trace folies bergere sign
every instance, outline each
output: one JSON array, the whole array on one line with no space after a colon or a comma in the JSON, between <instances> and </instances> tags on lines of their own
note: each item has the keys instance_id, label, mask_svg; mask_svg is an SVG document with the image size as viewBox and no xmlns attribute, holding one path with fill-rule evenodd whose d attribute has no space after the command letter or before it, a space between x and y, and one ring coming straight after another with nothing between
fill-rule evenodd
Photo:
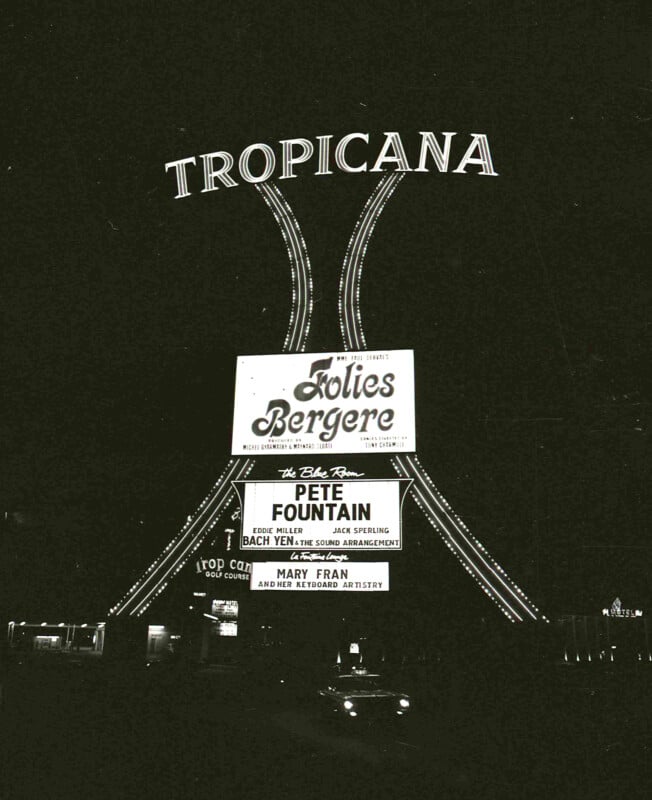
<instances>
[{"instance_id":1,"label":"folies bergere sign","mask_svg":"<svg viewBox=\"0 0 652 800\"><path fill-rule=\"evenodd\" d=\"M242 356L237 363L232 451L234 455L270 454L412 452L415 448L414 370L412 350L394 350L340 353Z\"/></svg>"}]
</instances>

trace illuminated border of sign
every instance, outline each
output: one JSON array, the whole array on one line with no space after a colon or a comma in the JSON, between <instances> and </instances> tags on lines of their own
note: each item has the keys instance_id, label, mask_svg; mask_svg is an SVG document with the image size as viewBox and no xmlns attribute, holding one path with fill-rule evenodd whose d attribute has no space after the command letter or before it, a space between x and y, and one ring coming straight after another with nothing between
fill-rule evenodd
<instances>
[{"instance_id":1,"label":"illuminated border of sign","mask_svg":"<svg viewBox=\"0 0 652 800\"><path fill-rule=\"evenodd\" d=\"M526 618L548 620L513 581L466 526L437 489L429 475L421 465L415 453L392 456L392 463L399 476L414 478L411 494L429 522L464 568L511 622L521 622ZM367 349L360 309L360 293L362 274L369 243L379 216L405 173L396 172L383 176L362 210L350 239L342 266L338 306L342 339L345 350L358 351Z\"/></svg>"},{"instance_id":2,"label":"illuminated border of sign","mask_svg":"<svg viewBox=\"0 0 652 800\"><path fill-rule=\"evenodd\" d=\"M215 526L224 510L232 502L234 495L230 479L247 477L256 462L251 458L232 458L193 515L189 516L181 529L148 568L109 611L109 616L128 615L141 616L180 571L201 545L206 537ZM281 191L272 181L255 187L272 213L281 232L289 260L292 288L290 315L287 334L283 346L283 352L304 352L311 323L313 304L313 285L311 267L304 238L297 219Z\"/></svg>"}]
</instances>

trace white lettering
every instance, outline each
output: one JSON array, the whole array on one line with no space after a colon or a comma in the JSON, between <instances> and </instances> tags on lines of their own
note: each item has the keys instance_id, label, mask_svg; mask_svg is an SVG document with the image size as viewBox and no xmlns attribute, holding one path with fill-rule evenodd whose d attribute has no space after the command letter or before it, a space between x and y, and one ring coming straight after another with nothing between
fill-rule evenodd
<instances>
[{"instance_id":1,"label":"white lettering","mask_svg":"<svg viewBox=\"0 0 652 800\"><path fill-rule=\"evenodd\" d=\"M453 172L457 173L466 174L465 169L468 164L477 164L483 167L478 174L483 175L497 176L499 174L494 171L490 153L488 140L486 134L471 134L474 138L462 159L459 165ZM472 155L477 149L480 155L476 157Z\"/></svg>"}]
</instances>

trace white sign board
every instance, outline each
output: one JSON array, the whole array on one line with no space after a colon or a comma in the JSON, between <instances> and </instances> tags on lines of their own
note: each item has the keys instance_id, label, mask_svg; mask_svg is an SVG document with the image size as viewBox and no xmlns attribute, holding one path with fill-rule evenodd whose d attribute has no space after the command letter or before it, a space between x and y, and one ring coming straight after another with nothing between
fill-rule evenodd
<instances>
[{"instance_id":1,"label":"white sign board","mask_svg":"<svg viewBox=\"0 0 652 800\"><path fill-rule=\"evenodd\" d=\"M389 569L388 562L352 562L333 564L324 562L318 563L275 562L253 562L250 589L256 591L280 590L286 591L389 591Z\"/></svg>"},{"instance_id":2,"label":"white sign board","mask_svg":"<svg viewBox=\"0 0 652 800\"><path fill-rule=\"evenodd\" d=\"M404 493L410 481L398 479L384 480L298 481L247 481L235 483L240 496L242 507L241 550L378 550L401 550L401 506Z\"/></svg>"},{"instance_id":3,"label":"white sign board","mask_svg":"<svg viewBox=\"0 0 652 800\"><path fill-rule=\"evenodd\" d=\"M401 452L415 451L414 361L412 350L364 351L363 352L242 356L237 359L232 448L233 455Z\"/></svg>"}]
</instances>

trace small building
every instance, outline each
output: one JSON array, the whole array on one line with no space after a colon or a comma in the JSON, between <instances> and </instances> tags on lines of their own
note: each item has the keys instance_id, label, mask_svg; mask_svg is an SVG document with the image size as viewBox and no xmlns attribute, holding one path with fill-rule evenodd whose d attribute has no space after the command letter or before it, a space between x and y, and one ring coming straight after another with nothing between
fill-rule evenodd
<instances>
[{"instance_id":1,"label":"small building","mask_svg":"<svg viewBox=\"0 0 652 800\"><path fill-rule=\"evenodd\" d=\"M614 663L623 664L637 662L652 662L652 651L650 647L649 615L642 609L626 608L618 597L611 604L595 614L562 614L556 619L557 637L557 656L567 663Z\"/></svg>"}]
</instances>

